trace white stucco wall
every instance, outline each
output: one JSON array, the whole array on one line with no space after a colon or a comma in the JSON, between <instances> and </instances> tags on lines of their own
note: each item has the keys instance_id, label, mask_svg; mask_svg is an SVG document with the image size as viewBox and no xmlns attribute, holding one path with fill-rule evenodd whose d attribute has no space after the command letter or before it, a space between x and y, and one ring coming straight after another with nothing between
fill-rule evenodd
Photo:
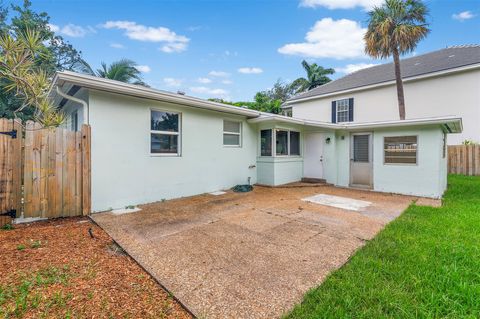
<instances>
[{"instance_id":1,"label":"white stucco wall","mask_svg":"<svg viewBox=\"0 0 480 319\"><path fill-rule=\"evenodd\" d=\"M262 185L276 186L299 181L303 178L303 157L257 157L257 182Z\"/></svg>"},{"instance_id":2,"label":"white stucco wall","mask_svg":"<svg viewBox=\"0 0 480 319\"><path fill-rule=\"evenodd\" d=\"M443 158L443 131L438 127L428 127L430 128L397 130L378 130L374 132L373 142L374 166L374 190L384 192L390 192L428 197L440 198L445 190L447 178L446 174L447 168L446 158ZM407 135L418 135L417 161L417 165L384 164L383 144L385 136L404 136Z\"/></svg>"},{"instance_id":3,"label":"white stucco wall","mask_svg":"<svg viewBox=\"0 0 480 319\"><path fill-rule=\"evenodd\" d=\"M448 136L448 145L460 144L463 140L468 139L480 142L480 102L480 70L472 71L458 73L416 81L405 82L404 86L407 118L420 118L453 115L462 117L464 131L460 134L452 134ZM294 104L292 110L294 117L331 122L331 101L347 98L354 98L354 122L366 122L392 120L399 120L396 88L395 84L385 87L331 96L320 99L311 100Z\"/></svg>"},{"instance_id":4,"label":"white stucco wall","mask_svg":"<svg viewBox=\"0 0 480 319\"><path fill-rule=\"evenodd\" d=\"M245 118L225 113L208 111L149 100L111 94L91 90L89 95L90 113L90 121L92 132L92 210L98 211L138 204L226 189L238 184L246 184L250 176L252 184L256 182L256 169L248 166L256 164L257 152L257 128L246 122ZM151 108L182 113L181 156L156 156L150 154L150 112ZM223 119L242 120L242 148L223 147Z\"/></svg>"},{"instance_id":5,"label":"white stucco wall","mask_svg":"<svg viewBox=\"0 0 480 319\"><path fill-rule=\"evenodd\" d=\"M303 177L303 153L305 152L304 147L304 130L302 126L292 124L292 125L281 123L263 123L258 126L257 145L257 184L275 186L300 181ZM265 129L272 129L274 135L276 129L289 130L300 132L300 156L279 156L275 155L275 146L272 151L273 156L260 156L261 152L260 151L260 131ZM275 145L275 137L273 140L273 145Z\"/></svg>"},{"instance_id":6,"label":"white stucco wall","mask_svg":"<svg viewBox=\"0 0 480 319\"><path fill-rule=\"evenodd\" d=\"M443 157L443 133L440 127L431 126L412 129L378 129L372 130L373 164L373 190L377 191L436 198L441 197L447 186L447 159ZM337 131L331 143L324 147L324 167L324 175L328 183L343 187L350 187L350 166L351 132ZM418 135L418 165L402 165L384 164L383 142L385 136L403 136L406 135Z\"/></svg>"}]
</instances>

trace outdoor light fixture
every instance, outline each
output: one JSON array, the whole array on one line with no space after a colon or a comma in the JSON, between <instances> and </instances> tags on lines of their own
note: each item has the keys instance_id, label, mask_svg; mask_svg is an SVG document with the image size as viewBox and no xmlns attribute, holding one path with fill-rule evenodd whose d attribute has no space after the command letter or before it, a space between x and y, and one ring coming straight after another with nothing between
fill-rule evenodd
<instances>
[{"instance_id":1,"label":"outdoor light fixture","mask_svg":"<svg viewBox=\"0 0 480 319\"><path fill-rule=\"evenodd\" d=\"M329 144L331 140L331 138L330 137L326 138L326 142L325 140L326 144Z\"/></svg>"}]
</instances>

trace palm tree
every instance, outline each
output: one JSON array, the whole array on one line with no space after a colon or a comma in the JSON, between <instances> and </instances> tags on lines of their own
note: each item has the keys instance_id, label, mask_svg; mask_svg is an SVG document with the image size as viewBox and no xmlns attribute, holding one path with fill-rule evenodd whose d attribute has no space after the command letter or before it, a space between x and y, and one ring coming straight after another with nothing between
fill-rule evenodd
<instances>
[{"instance_id":1,"label":"palm tree","mask_svg":"<svg viewBox=\"0 0 480 319\"><path fill-rule=\"evenodd\" d=\"M291 84L295 91L295 93L298 93L310 90L316 87L327 83L331 81L331 80L327 75L335 74L335 70L331 68L326 69L320 66L315 63L310 64L303 60L302 65L305 70L307 74L307 78L299 78L292 82Z\"/></svg>"},{"instance_id":2,"label":"palm tree","mask_svg":"<svg viewBox=\"0 0 480 319\"><path fill-rule=\"evenodd\" d=\"M109 66L104 62L101 63L101 68L95 72L91 72L95 75L103 78L115 80L127 83L135 84L139 85L148 86L147 84L143 82L141 75L141 71L136 68L137 64L133 61L128 59L122 59L112 63Z\"/></svg>"},{"instance_id":3,"label":"palm tree","mask_svg":"<svg viewBox=\"0 0 480 319\"><path fill-rule=\"evenodd\" d=\"M428 25L426 18L428 10L421 0L386 0L382 6L376 7L368 13L369 17L369 23L367 31L364 38L365 42L365 52L369 55L375 58L386 58L393 56L395 72L399 111L400 120L405 120L405 105L403 85L400 66L400 55L412 52L416 47L419 41L426 37L429 32Z\"/></svg>"}]
</instances>

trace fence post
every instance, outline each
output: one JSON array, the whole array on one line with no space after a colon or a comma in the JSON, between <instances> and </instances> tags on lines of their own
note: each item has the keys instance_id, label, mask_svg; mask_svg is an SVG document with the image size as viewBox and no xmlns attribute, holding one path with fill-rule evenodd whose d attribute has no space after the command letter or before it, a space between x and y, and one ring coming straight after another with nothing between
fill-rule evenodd
<instances>
[{"instance_id":1,"label":"fence post","mask_svg":"<svg viewBox=\"0 0 480 319\"><path fill-rule=\"evenodd\" d=\"M82 213L84 216L91 214L91 126L84 124L81 129L82 137Z\"/></svg>"}]
</instances>

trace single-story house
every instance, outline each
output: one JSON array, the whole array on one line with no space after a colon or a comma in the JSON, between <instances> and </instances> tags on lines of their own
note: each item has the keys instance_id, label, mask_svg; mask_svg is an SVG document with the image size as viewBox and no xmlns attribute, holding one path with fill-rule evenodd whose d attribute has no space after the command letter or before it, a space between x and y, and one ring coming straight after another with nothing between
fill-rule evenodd
<instances>
[{"instance_id":1,"label":"single-story house","mask_svg":"<svg viewBox=\"0 0 480 319\"><path fill-rule=\"evenodd\" d=\"M322 179L334 185L345 187L360 187L373 190L438 198L442 196L447 182L446 134L462 132L462 119L456 116L430 117L404 120L334 123L269 114L136 85L70 72L58 72L54 78L52 93L57 104L62 107L70 120L65 124L75 131L84 123L91 125L92 211L99 211L226 189L238 184L259 184L275 186L302 180L306 178Z\"/></svg>"},{"instance_id":2,"label":"single-story house","mask_svg":"<svg viewBox=\"0 0 480 319\"><path fill-rule=\"evenodd\" d=\"M447 145L457 145L466 140L480 142L480 127L478 123L480 119L480 45L465 45L450 47L432 52L407 58L401 61L401 68L404 88L407 119L443 116L453 114L463 118L463 133L449 136ZM293 97L284 104L285 113L294 117L334 123L358 123L380 121L390 121L399 119L398 105L393 63L387 63L360 70L304 93Z\"/></svg>"}]
</instances>

